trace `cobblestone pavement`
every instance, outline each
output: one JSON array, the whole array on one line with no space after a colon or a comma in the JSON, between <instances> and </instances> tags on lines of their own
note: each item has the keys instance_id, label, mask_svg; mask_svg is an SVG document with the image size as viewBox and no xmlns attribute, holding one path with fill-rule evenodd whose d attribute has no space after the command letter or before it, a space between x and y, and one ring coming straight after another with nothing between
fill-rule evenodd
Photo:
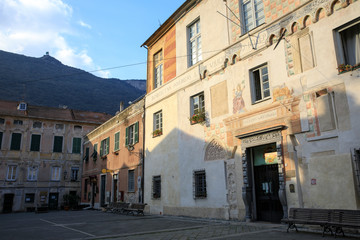
<instances>
[{"instance_id":1,"label":"cobblestone pavement","mask_svg":"<svg viewBox=\"0 0 360 240\"><path fill-rule=\"evenodd\" d=\"M82 239L92 240L99 239L112 239L116 240L121 239L130 240L157 239L161 240L172 239L190 240L193 239L207 239L211 240L220 239L227 239L232 240L239 239L243 240L284 239L298 240L302 239L317 240L332 239L335 237L328 235L322 238L321 233L303 229L297 233L294 232L286 233L286 226L281 224L253 223L249 223L230 221L219 221L178 217L160 216L146 215L148 216L129 216L97 211L58 211L40 214L28 213L0 214L0 239L3 240L34 239L39 240ZM359 235L351 237L339 237L336 239L360 239Z\"/></svg>"}]
</instances>

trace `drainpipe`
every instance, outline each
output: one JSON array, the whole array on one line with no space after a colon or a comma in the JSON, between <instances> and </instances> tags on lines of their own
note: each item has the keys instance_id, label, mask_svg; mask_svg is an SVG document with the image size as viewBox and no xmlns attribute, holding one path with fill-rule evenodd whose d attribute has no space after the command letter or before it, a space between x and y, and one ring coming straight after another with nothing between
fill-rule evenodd
<instances>
[{"instance_id":1,"label":"drainpipe","mask_svg":"<svg viewBox=\"0 0 360 240\"><path fill-rule=\"evenodd\" d=\"M145 131L145 101L145 97L144 97L143 116L143 120L142 118L143 124L143 142L142 159L142 179L141 183L142 193L142 203L144 203L144 178L145 162Z\"/></svg>"}]
</instances>

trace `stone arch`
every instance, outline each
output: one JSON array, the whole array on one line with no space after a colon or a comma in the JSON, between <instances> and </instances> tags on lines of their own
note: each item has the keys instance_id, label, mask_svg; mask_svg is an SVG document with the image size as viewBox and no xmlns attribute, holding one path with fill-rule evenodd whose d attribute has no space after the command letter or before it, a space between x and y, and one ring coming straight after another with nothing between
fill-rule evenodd
<instances>
[{"instance_id":1,"label":"stone arch","mask_svg":"<svg viewBox=\"0 0 360 240\"><path fill-rule=\"evenodd\" d=\"M235 64L237 60L237 56L235 53L232 58L232 60L231 64Z\"/></svg>"},{"instance_id":2,"label":"stone arch","mask_svg":"<svg viewBox=\"0 0 360 240\"><path fill-rule=\"evenodd\" d=\"M226 148L222 142L222 141L216 138L213 138L207 145L205 149L205 161L222 160L224 160L228 158L228 156Z\"/></svg>"},{"instance_id":3,"label":"stone arch","mask_svg":"<svg viewBox=\"0 0 360 240\"><path fill-rule=\"evenodd\" d=\"M226 68L227 67L229 63L229 59L227 57L224 62L224 68Z\"/></svg>"},{"instance_id":4,"label":"stone arch","mask_svg":"<svg viewBox=\"0 0 360 240\"><path fill-rule=\"evenodd\" d=\"M276 38L275 34L271 34L268 41L269 46L271 46L274 42Z\"/></svg>"},{"instance_id":5,"label":"stone arch","mask_svg":"<svg viewBox=\"0 0 360 240\"><path fill-rule=\"evenodd\" d=\"M323 9L325 8L319 8L316 12L315 17L316 21L318 21L323 18L325 18L326 14L325 10Z\"/></svg>"},{"instance_id":6,"label":"stone arch","mask_svg":"<svg viewBox=\"0 0 360 240\"><path fill-rule=\"evenodd\" d=\"M304 28L308 27L311 23L311 19L310 15L306 15L303 20L303 21L302 27Z\"/></svg>"},{"instance_id":7,"label":"stone arch","mask_svg":"<svg viewBox=\"0 0 360 240\"><path fill-rule=\"evenodd\" d=\"M299 30L299 26L298 22L294 22L291 26L291 33L294 33L298 31Z\"/></svg>"},{"instance_id":8,"label":"stone arch","mask_svg":"<svg viewBox=\"0 0 360 240\"><path fill-rule=\"evenodd\" d=\"M338 9L342 8L342 4L340 0L334 0L331 4L330 10L331 14L335 12L334 11L338 10Z\"/></svg>"}]
</instances>

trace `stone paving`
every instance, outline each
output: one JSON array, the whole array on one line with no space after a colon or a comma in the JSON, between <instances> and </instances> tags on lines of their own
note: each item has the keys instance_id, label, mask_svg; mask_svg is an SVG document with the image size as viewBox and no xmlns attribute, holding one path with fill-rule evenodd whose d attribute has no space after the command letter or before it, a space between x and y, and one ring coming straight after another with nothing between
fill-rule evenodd
<instances>
[{"instance_id":1,"label":"stone paving","mask_svg":"<svg viewBox=\"0 0 360 240\"><path fill-rule=\"evenodd\" d=\"M0 240L7 240L30 239L43 240L76 239L86 239L90 240L101 239L117 239L134 240L157 239L163 240L172 239L178 240L207 239L211 240L220 239L227 239L231 240L240 239L244 240L283 239L299 240L304 239L316 240L333 239L333 236L328 235L323 238L319 232L309 232L309 229L302 229L299 233L294 232L286 233L286 226L281 224L255 223L248 223L232 221L220 221L188 218L150 215L142 216L129 216L103 212L99 211L87 211L58 211L40 214L26 213L0 214ZM352 235L352 237L339 237L336 239L360 239L360 235Z\"/></svg>"}]
</instances>

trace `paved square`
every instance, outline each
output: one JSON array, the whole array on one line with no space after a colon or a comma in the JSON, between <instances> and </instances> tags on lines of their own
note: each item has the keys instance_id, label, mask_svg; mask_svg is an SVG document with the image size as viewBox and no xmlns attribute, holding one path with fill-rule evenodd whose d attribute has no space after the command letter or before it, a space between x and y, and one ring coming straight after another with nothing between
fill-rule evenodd
<instances>
[{"instance_id":1,"label":"paved square","mask_svg":"<svg viewBox=\"0 0 360 240\"><path fill-rule=\"evenodd\" d=\"M56 211L42 214L28 213L0 214L0 239L8 240L29 239L43 240L68 239L147 239L250 239L254 240L259 239L323 239L330 238L330 236L323 237L318 233L298 232L286 233L286 226L270 224L216 221L210 221L186 218L174 217L153 216L149 215L141 216L129 216L97 211L86 210L82 211ZM351 238L336 238L339 239L353 239Z\"/></svg>"}]
</instances>

